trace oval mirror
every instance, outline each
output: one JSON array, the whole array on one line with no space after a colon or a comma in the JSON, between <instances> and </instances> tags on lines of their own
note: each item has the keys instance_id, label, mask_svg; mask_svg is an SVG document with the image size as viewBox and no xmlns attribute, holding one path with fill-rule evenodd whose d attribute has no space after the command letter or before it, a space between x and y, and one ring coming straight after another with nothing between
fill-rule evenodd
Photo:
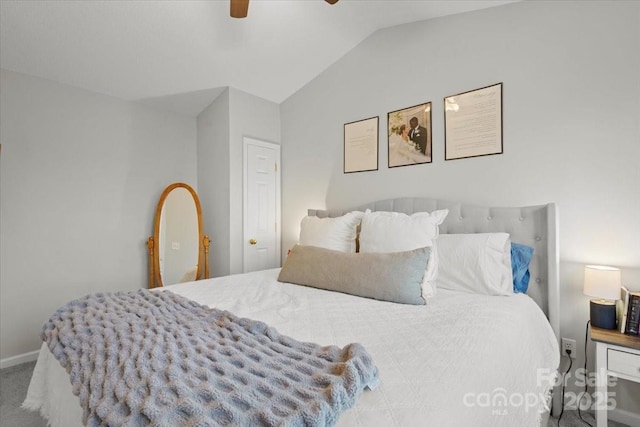
<instances>
[{"instance_id":1,"label":"oval mirror","mask_svg":"<svg viewBox=\"0 0 640 427\"><path fill-rule=\"evenodd\" d=\"M154 226L154 236L148 239L150 270L150 288L197 280L203 276L201 273L204 265L204 278L208 278L208 253L209 239L203 233L201 207L197 194L189 185L182 183L176 183L167 187L163 192L157 205Z\"/></svg>"}]
</instances>

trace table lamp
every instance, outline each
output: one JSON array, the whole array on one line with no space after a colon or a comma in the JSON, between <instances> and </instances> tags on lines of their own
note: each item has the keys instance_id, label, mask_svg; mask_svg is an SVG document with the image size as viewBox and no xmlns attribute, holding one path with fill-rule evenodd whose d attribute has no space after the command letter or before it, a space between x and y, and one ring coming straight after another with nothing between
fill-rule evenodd
<instances>
[{"instance_id":1,"label":"table lamp","mask_svg":"<svg viewBox=\"0 0 640 427\"><path fill-rule=\"evenodd\" d=\"M590 320L592 326L605 329L616 329L616 300L620 299L621 285L621 275L619 269L613 267L593 265L586 265L585 269L583 294L597 298L590 300Z\"/></svg>"}]
</instances>

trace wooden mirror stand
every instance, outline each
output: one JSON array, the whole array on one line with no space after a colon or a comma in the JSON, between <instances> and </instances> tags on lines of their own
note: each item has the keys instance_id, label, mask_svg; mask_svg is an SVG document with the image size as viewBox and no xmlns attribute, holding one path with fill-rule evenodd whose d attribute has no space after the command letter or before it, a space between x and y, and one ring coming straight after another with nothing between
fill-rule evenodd
<instances>
[{"instance_id":1,"label":"wooden mirror stand","mask_svg":"<svg viewBox=\"0 0 640 427\"><path fill-rule=\"evenodd\" d=\"M199 199L192 187L183 183L175 183L168 186L161 195L156 210L154 224L154 236L147 238L147 244L149 260L149 289L187 281L191 281L209 278L209 252L210 240L208 236L203 234L202 213ZM179 261L178 272L171 277L166 270L166 264L173 264L168 256L175 258Z\"/></svg>"}]
</instances>

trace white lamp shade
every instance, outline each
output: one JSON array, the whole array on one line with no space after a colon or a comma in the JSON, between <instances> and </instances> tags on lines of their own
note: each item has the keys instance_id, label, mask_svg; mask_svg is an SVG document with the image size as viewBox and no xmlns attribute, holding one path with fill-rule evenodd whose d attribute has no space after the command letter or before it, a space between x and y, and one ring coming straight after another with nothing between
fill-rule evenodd
<instances>
[{"instance_id":1,"label":"white lamp shade","mask_svg":"<svg viewBox=\"0 0 640 427\"><path fill-rule=\"evenodd\" d=\"M583 294L598 298L610 300L616 300L620 299L621 291L621 275L619 269L613 267L603 266L589 265L585 267Z\"/></svg>"}]
</instances>

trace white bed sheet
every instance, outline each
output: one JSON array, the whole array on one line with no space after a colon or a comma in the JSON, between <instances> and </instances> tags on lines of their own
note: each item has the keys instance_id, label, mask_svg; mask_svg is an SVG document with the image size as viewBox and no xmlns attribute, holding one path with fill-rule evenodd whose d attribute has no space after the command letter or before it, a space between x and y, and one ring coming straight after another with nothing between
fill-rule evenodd
<instances>
[{"instance_id":1,"label":"white bed sheet","mask_svg":"<svg viewBox=\"0 0 640 427\"><path fill-rule=\"evenodd\" d=\"M538 426L548 388L559 363L558 345L550 325L539 307L526 295L503 297L468 294L442 290L425 307L389 303L289 284L276 282L279 269L275 269L171 286L164 288L212 307L229 310L237 315L267 322L282 333L303 341L310 341L325 345L334 344L342 346L352 342L361 342L372 356L380 372L381 384L374 391L364 390L355 407L343 413L338 426ZM43 345L24 405L28 409L39 410L54 427L71 427L81 424L81 411L77 397L72 395L68 376L48 350Z\"/></svg>"}]
</instances>

